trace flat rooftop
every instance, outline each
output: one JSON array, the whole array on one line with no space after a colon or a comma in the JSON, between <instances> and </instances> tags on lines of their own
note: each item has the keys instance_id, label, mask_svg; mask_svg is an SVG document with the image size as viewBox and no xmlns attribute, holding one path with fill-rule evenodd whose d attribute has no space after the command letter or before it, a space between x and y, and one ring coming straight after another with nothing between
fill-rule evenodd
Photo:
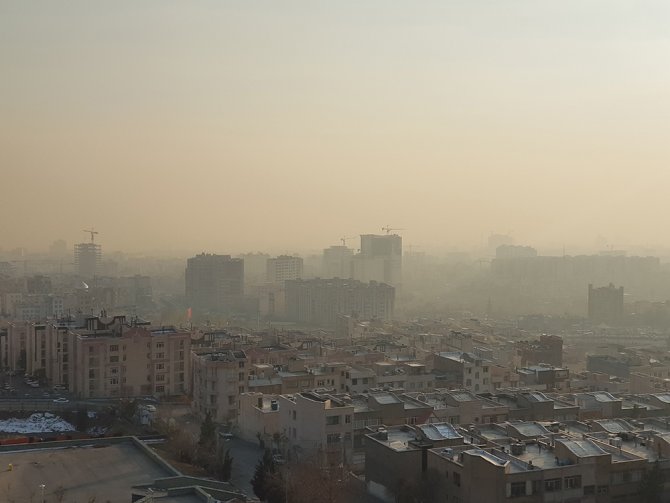
<instances>
[{"instance_id":1,"label":"flat rooftop","mask_svg":"<svg viewBox=\"0 0 670 503\"><path fill-rule=\"evenodd\" d=\"M151 483L158 478L173 476L174 472L154 461L138 446L129 438L127 442L117 443L95 443L79 447L63 446L58 443L44 444L36 444L37 448L0 452L0 464L4 467L0 473L0 486L4 495L3 500L20 502L37 501L41 494L40 485L45 484L45 500L55 501L55 491L64 490L64 501L90 501L95 497L96 501L103 501L113 503L129 503L134 485ZM10 464L14 465L12 471L5 469Z\"/></svg>"}]
</instances>

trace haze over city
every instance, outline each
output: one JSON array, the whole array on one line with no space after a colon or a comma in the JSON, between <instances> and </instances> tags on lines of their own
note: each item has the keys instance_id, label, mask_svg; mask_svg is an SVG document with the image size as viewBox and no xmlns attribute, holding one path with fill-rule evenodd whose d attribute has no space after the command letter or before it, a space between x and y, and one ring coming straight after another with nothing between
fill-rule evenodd
<instances>
[{"instance_id":1,"label":"haze over city","mask_svg":"<svg viewBox=\"0 0 670 503\"><path fill-rule=\"evenodd\" d=\"M0 0L0 397L0 502L215 503L670 503L670 241L662 220L669 213L670 5L667 1L395 0L145 0L41 2Z\"/></svg>"},{"instance_id":2,"label":"haze over city","mask_svg":"<svg viewBox=\"0 0 670 503\"><path fill-rule=\"evenodd\" d=\"M44 249L58 237L72 244L81 239L80 228L96 226L106 247L130 252L154 250L280 251L313 250L337 243L338 237L378 231L383 224L404 229L405 242L435 250L481 247L490 233L512 233L517 241L553 250L594 251L599 234L614 248L668 246L668 239L653 222L670 209L665 189L670 181L666 118L669 114L670 46L667 31L670 9L666 2L421 2L242 2L44 3L24 1L0 3L0 108L0 163L4 188L0 218L4 248Z\"/></svg>"}]
</instances>

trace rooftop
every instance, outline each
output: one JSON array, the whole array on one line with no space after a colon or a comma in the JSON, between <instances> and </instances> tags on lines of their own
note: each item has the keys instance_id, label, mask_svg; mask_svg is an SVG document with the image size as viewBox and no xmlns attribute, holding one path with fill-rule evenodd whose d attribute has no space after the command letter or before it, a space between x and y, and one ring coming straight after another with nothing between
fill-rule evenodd
<instances>
[{"instance_id":1,"label":"rooftop","mask_svg":"<svg viewBox=\"0 0 670 503\"><path fill-rule=\"evenodd\" d=\"M0 450L0 463L6 467L11 463L14 469L0 471L0 484L7 500L22 501L33 501L37 495L39 484L45 484L45 496L48 502L55 497L54 492L61 488L65 491L66 501L89 501L94 498L115 503L126 503L131 501L131 488L135 485L150 483L159 478L172 476L178 473L167 466L158 463L140 446L131 439L121 442L91 442L83 445L79 442L61 442L50 444L33 444L36 448L21 450Z\"/></svg>"}]
</instances>

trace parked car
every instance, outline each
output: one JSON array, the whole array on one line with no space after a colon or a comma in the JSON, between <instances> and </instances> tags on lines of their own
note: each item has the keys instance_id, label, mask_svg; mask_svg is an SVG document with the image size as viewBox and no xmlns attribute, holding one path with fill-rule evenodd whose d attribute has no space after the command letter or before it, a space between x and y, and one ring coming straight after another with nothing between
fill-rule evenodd
<instances>
[{"instance_id":1,"label":"parked car","mask_svg":"<svg viewBox=\"0 0 670 503\"><path fill-rule=\"evenodd\" d=\"M59 397L59 398L53 400L54 403L68 403L69 401L68 399L63 397Z\"/></svg>"}]
</instances>

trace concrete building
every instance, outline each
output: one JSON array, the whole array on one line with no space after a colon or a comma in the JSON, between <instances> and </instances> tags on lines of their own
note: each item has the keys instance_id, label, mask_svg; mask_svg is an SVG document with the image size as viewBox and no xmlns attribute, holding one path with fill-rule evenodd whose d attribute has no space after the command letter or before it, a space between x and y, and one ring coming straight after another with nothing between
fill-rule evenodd
<instances>
[{"instance_id":1,"label":"concrete building","mask_svg":"<svg viewBox=\"0 0 670 503\"><path fill-rule=\"evenodd\" d=\"M285 282L286 294L286 309L288 319L302 323L327 327L335 327L339 315L355 314L361 319L373 319L390 320L393 315L395 296L395 289L390 285L372 282L366 284L359 281L339 279L330 279L290 280Z\"/></svg>"},{"instance_id":2,"label":"concrete building","mask_svg":"<svg viewBox=\"0 0 670 503\"><path fill-rule=\"evenodd\" d=\"M301 392L291 395L279 395L278 404L282 434L286 440L288 453L291 458L308 459L316 455L329 465L336 465L342 463L348 463L352 460L353 445L354 405L332 395L326 395L310 392Z\"/></svg>"},{"instance_id":3,"label":"concrete building","mask_svg":"<svg viewBox=\"0 0 670 503\"><path fill-rule=\"evenodd\" d=\"M80 243L74 246L74 261L76 273L83 278L90 279L95 277L100 269L102 258L101 246L92 242L88 243Z\"/></svg>"},{"instance_id":4,"label":"concrete building","mask_svg":"<svg viewBox=\"0 0 670 503\"><path fill-rule=\"evenodd\" d=\"M68 381L59 384L66 384L74 395L81 398L104 397L142 396L151 395L161 397L189 393L190 359L190 333L170 327L153 327L147 322L126 322L125 317L121 316L112 319L92 318L87 319L85 328L69 329L67 337L67 347L61 346L60 365L70 364L67 369ZM62 366L62 373L66 376L66 370Z\"/></svg>"},{"instance_id":5,"label":"concrete building","mask_svg":"<svg viewBox=\"0 0 670 503\"><path fill-rule=\"evenodd\" d=\"M323 250L322 265L322 278L338 278L347 279L352 278L352 270L353 250L343 245L341 246L332 246Z\"/></svg>"},{"instance_id":6,"label":"concrete building","mask_svg":"<svg viewBox=\"0 0 670 503\"><path fill-rule=\"evenodd\" d=\"M80 321L61 322L12 324L8 329L7 342L0 346L3 350L2 359L7 361L10 369L16 371L25 371L39 378L48 385L64 384L76 398L86 398L181 395L189 392L190 372L190 334L171 327L151 327L148 322L134 321L127 323L124 315L111 318L90 317Z\"/></svg>"},{"instance_id":7,"label":"concrete building","mask_svg":"<svg viewBox=\"0 0 670 503\"><path fill-rule=\"evenodd\" d=\"M429 419L429 423L448 423L456 425L481 424L493 423L507 421L510 408L506 405L480 395L476 395L464 390L447 390L441 389L425 393L417 392L406 394L432 407L433 411Z\"/></svg>"},{"instance_id":8,"label":"concrete building","mask_svg":"<svg viewBox=\"0 0 670 503\"><path fill-rule=\"evenodd\" d=\"M244 263L242 259L235 259L228 255L203 254L187 259L187 266L185 274L185 289L186 299L189 305L193 310L203 312L230 312L239 303L244 291Z\"/></svg>"},{"instance_id":9,"label":"concrete building","mask_svg":"<svg viewBox=\"0 0 670 503\"><path fill-rule=\"evenodd\" d=\"M208 412L214 421L222 423L237 421L240 394L247 392L247 358L245 352L240 350L235 351L229 350L224 351L212 349L205 353L192 352L193 384L193 399L192 406L195 411L204 417Z\"/></svg>"},{"instance_id":10,"label":"concrete building","mask_svg":"<svg viewBox=\"0 0 670 503\"><path fill-rule=\"evenodd\" d=\"M536 389L543 389L547 391L556 390L564 390L568 389L570 382L569 369L561 367L555 367L551 365L544 364L542 365L530 366L517 369L517 373L519 376L519 386L532 387Z\"/></svg>"},{"instance_id":11,"label":"concrete building","mask_svg":"<svg viewBox=\"0 0 670 503\"><path fill-rule=\"evenodd\" d=\"M443 387L459 388L476 393L490 392L494 390L491 378L492 374L491 370L493 362L479 357L473 353L463 352L458 351L456 352L447 352L435 353L433 357L433 364L434 372L438 375L437 379Z\"/></svg>"},{"instance_id":12,"label":"concrete building","mask_svg":"<svg viewBox=\"0 0 670 503\"><path fill-rule=\"evenodd\" d=\"M623 287L616 288L611 282L607 287L594 288L590 283L588 287L588 316L593 322L600 323L615 324L620 323L623 317L624 291Z\"/></svg>"},{"instance_id":13,"label":"concrete building","mask_svg":"<svg viewBox=\"0 0 670 503\"><path fill-rule=\"evenodd\" d=\"M360 253L353 256L352 265L352 278L364 282L374 281L400 287L402 280L402 237L396 234L378 235L367 234L369 235L361 235L361 244Z\"/></svg>"},{"instance_id":14,"label":"concrete building","mask_svg":"<svg viewBox=\"0 0 670 503\"><path fill-rule=\"evenodd\" d=\"M560 367L563 365L563 340L560 336L542 334L538 340L534 341L522 341L518 344L518 348L521 365L537 365L542 363Z\"/></svg>"},{"instance_id":15,"label":"concrete building","mask_svg":"<svg viewBox=\"0 0 670 503\"><path fill-rule=\"evenodd\" d=\"M302 257L282 255L275 258L267 258L267 267L266 280L270 283L283 285L285 281L290 280L301 279L303 276L303 261Z\"/></svg>"}]
</instances>

